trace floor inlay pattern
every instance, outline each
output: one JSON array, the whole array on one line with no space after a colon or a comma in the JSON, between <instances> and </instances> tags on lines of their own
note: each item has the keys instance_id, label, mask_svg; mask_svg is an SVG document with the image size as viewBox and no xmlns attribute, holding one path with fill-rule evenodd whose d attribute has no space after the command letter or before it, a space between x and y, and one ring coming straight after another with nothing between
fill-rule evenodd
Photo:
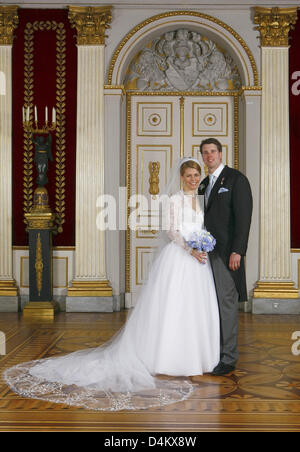
<instances>
[{"instance_id":1,"label":"floor inlay pattern","mask_svg":"<svg viewBox=\"0 0 300 452\"><path fill-rule=\"evenodd\" d=\"M239 313L239 360L236 370L226 377L216 377L209 375L192 377L196 388L189 400L160 408L129 412L95 412L42 401L22 398L10 391L0 376L0 431L127 431L300 431L300 354L292 353L292 335L294 331L300 331L300 316L256 315ZM7 368L20 362L67 353L80 349L98 346L110 338L124 323L126 316L125 311L118 313L85 314L59 313L52 323L32 323L25 320L21 314L0 313L0 330L6 334L6 355L0 357L0 374Z\"/></svg>"}]
</instances>

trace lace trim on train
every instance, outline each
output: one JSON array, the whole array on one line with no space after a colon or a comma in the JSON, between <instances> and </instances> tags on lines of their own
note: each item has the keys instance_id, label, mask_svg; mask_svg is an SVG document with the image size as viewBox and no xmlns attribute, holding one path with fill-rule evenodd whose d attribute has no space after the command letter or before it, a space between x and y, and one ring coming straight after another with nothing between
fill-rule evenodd
<instances>
[{"instance_id":1,"label":"lace trim on train","mask_svg":"<svg viewBox=\"0 0 300 452\"><path fill-rule=\"evenodd\" d=\"M59 403L71 406L83 407L87 409L101 411L109 411L132 410L145 409L153 407L159 407L186 400L190 396L194 389L192 384L186 380L177 379L163 379L155 378L156 388L132 393L115 393L106 391L102 391L92 386L81 387L74 385L66 385L55 382L51 382L35 377L30 374L30 368L38 364L41 361L30 361L7 369L3 374L3 378L13 391L21 396L55 403Z\"/></svg>"}]
</instances>

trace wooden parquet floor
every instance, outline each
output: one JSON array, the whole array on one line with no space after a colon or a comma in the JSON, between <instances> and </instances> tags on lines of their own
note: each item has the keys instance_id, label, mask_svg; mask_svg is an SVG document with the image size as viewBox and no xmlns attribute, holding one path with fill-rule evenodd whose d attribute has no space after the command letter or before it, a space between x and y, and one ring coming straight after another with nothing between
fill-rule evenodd
<instances>
[{"instance_id":1,"label":"wooden parquet floor","mask_svg":"<svg viewBox=\"0 0 300 452\"><path fill-rule=\"evenodd\" d=\"M239 344L240 356L237 368L231 375L224 377L215 377L208 375L193 378L197 386L190 399L176 404L144 411L98 412L23 398L11 392L0 376L0 431L79 431L128 432L170 432L265 431L300 431L300 355L292 354L292 335L294 331L300 331L300 316L258 315L239 313ZM24 319L21 314L0 313L0 330L6 334L6 355L0 357L0 374L6 368L21 362L73 351L79 349L97 346L109 339L122 325L126 317L126 311L118 313L84 314L74 313L59 313L53 322L33 323Z\"/></svg>"}]
</instances>

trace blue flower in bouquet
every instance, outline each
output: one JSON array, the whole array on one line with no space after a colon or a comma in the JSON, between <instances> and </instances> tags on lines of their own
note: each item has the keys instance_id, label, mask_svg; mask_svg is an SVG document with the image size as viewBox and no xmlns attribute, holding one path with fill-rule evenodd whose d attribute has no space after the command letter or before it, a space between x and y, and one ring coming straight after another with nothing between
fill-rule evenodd
<instances>
[{"instance_id":1,"label":"blue flower in bouquet","mask_svg":"<svg viewBox=\"0 0 300 452\"><path fill-rule=\"evenodd\" d=\"M215 238L211 235L211 233L205 230L201 230L203 231L197 231L192 233L187 243L190 247L198 250L199 251L209 252L213 250L215 246L216 242Z\"/></svg>"}]
</instances>

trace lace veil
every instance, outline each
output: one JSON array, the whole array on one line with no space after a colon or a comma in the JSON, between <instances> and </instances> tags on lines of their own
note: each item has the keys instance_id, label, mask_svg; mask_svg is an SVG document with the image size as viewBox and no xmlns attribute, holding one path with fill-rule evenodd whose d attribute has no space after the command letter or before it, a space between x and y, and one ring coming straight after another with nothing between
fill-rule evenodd
<instances>
[{"instance_id":1,"label":"lace veil","mask_svg":"<svg viewBox=\"0 0 300 452\"><path fill-rule=\"evenodd\" d=\"M159 214L160 221L159 224L159 230L157 236L157 246L156 251L153 255L154 260L158 256L162 249L170 240L170 236L169 232L172 221L171 220L171 208L173 199L178 206L178 202L183 212L184 203L189 202L188 197L184 197L181 184L180 171L181 166L188 161L192 161L196 163L200 166L199 160L193 157L185 157L176 160L175 163L169 173L168 183L162 191L160 195ZM203 202L198 195L198 203L203 211Z\"/></svg>"}]
</instances>

